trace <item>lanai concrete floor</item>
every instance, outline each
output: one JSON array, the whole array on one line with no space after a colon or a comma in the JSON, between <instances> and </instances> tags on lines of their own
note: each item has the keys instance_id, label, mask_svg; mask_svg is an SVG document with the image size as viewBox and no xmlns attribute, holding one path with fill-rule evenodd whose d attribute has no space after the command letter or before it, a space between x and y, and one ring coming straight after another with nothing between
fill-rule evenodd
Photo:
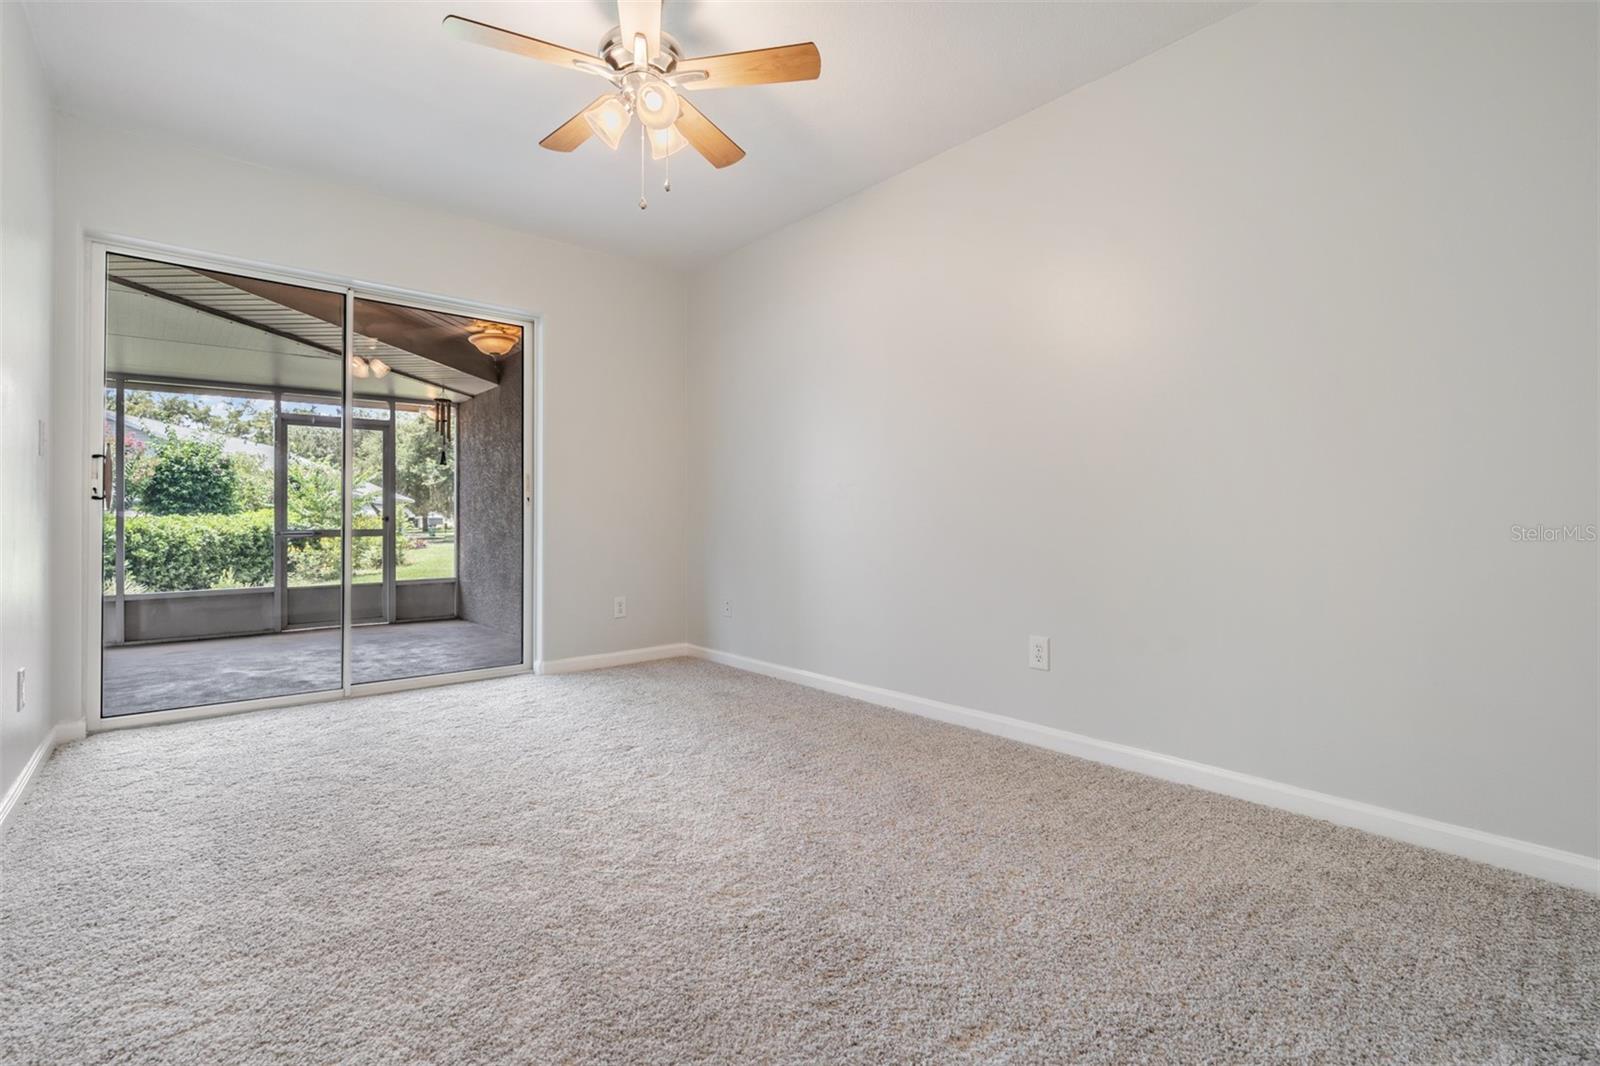
<instances>
[{"instance_id":1,"label":"lanai concrete floor","mask_svg":"<svg viewBox=\"0 0 1600 1066\"><path fill-rule=\"evenodd\" d=\"M340 633L337 627L230 638L111 647L104 650L102 686L104 713L107 717L164 709L206 705L340 688ZM458 619L355 627L352 632L353 682L360 683L512 665L521 659L520 636Z\"/></svg>"}]
</instances>

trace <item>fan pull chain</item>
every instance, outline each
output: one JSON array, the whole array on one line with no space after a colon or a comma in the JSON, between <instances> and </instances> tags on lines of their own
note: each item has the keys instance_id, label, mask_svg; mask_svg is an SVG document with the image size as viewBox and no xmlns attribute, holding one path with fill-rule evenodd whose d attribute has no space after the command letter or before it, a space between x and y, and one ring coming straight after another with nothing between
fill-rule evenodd
<instances>
[{"instance_id":1,"label":"fan pull chain","mask_svg":"<svg viewBox=\"0 0 1600 1066\"><path fill-rule=\"evenodd\" d=\"M647 209L648 205L645 195L646 171L647 141L646 130L641 120L640 127L640 197L638 206L642 210Z\"/></svg>"},{"instance_id":2,"label":"fan pull chain","mask_svg":"<svg viewBox=\"0 0 1600 1066\"><path fill-rule=\"evenodd\" d=\"M670 164L671 154L669 153L665 158L664 163L665 171L664 192L670 193L671 189Z\"/></svg>"}]
</instances>

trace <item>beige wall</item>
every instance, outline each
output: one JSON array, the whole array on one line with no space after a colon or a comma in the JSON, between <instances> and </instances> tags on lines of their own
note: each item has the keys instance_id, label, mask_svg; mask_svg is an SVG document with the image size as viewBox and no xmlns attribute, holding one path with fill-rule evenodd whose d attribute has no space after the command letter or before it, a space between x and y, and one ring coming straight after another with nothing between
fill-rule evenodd
<instances>
[{"instance_id":1,"label":"beige wall","mask_svg":"<svg viewBox=\"0 0 1600 1066\"><path fill-rule=\"evenodd\" d=\"M733 255L704 272L692 293L691 411L693 495L691 640L733 653L927 697L1592 856L1597 846L1596 544L1517 540L1512 527L1596 523L1596 9L1591 5L1266 5L1247 10ZM1053 639L1053 670L1026 668L1027 635Z\"/></svg>"},{"instance_id":2,"label":"beige wall","mask_svg":"<svg viewBox=\"0 0 1600 1066\"><path fill-rule=\"evenodd\" d=\"M48 94L33 51L29 28L19 6L0 3L0 795L4 795L49 734L52 726L48 637L52 596L49 584L50 536L43 518L48 510L47 456L40 453L39 421L47 418L50 405L50 368L54 352L51 335L51 156L52 118ZM27 669L26 707L17 707L16 671Z\"/></svg>"},{"instance_id":3,"label":"beige wall","mask_svg":"<svg viewBox=\"0 0 1600 1066\"><path fill-rule=\"evenodd\" d=\"M79 720L84 712L81 657L84 638L82 537L89 528L83 512L81 456L88 382L84 362L82 277L85 233L109 234L542 315L542 382L536 381L536 417L542 419L545 558L543 656L554 659L682 640L684 623L685 483L683 297L682 283L628 261L470 219L377 197L363 190L240 163L157 138L60 116L56 168L56 408L59 436L55 522L67 549L53 572L65 606L54 628L60 716ZM651 345L639 345L620 323L637 319L652 322ZM612 597L629 596L628 619L612 620Z\"/></svg>"}]
</instances>

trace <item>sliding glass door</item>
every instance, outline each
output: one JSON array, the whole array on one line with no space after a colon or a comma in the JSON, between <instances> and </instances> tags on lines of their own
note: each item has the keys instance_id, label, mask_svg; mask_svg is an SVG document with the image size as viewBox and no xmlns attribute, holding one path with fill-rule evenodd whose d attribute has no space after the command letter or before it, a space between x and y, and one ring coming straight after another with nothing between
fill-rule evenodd
<instances>
[{"instance_id":1,"label":"sliding glass door","mask_svg":"<svg viewBox=\"0 0 1600 1066\"><path fill-rule=\"evenodd\" d=\"M525 538L523 348L521 327L360 297L353 303L357 340L353 401L358 413L381 412L387 432L381 478L375 463L357 470L356 498L361 519L384 531L384 578L390 589L385 627L359 626L352 631L351 666L357 684L514 665L523 661ZM416 402L411 382L425 379L438 393L430 401ZM355 585L358 606L363 585Z\"/></svg>"},{"instance_id":2,"label":"sliding glass door","mask_svg":"<svg viewBox=\"0 0 1600 1066\"><path fill-rule=\"evenodd\" d=\"M526 665L525 574L528 555L523 326L109 251L105 261L103 445L98 455L102 640L99 667L102 718L348 692L371 683Z\"/></svg>"},{"instance_id":3,"label":"sliding glass door","mask_svg":"<svg viewBox=\"0 0 1600 1066\"><path fill-rule=\"evenodd\" d=\"M338 626L344 613L341 573L344 294L271 283L137 257L107 254L105 291L106 454L111 471L103 521L103 600L102 715L107 717L341 690L344 682Z\"/></svg>"}]
</instances>

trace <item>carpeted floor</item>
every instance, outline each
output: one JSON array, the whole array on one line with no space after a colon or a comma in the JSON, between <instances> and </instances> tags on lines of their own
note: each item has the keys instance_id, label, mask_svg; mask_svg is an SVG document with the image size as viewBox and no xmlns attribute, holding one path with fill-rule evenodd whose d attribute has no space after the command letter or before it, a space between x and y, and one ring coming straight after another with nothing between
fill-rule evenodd
<instances>
[{"instance_id":1,"label":"carpeted floor","mask_svg":"<svg viewBox=\"0 0 1600 1066\"><path fill-rule=\"evenodd\" d=\"M338 689L341 685L341 634L337 627L238 637L112 647L104 649L102 689L106 716ZM364 683L517 664L522 659L521 636L462 619L356 626L351 630L353 682Z\"/></svg>"},{"instance_id":2,"label":"carpeted floor","mask_svg":"<svg viewBox=\"0 0 1600 1066\"><path fill-rule=\"evenodd\" d=\"M700 662L680 660L590 674L509 679L93 737L58 751L4 839L0 928L0 1058L7 1062L367 1063L986 1062L1600 1062L1600 898L1378 838Z\"/></svg>"}]
</instances>

